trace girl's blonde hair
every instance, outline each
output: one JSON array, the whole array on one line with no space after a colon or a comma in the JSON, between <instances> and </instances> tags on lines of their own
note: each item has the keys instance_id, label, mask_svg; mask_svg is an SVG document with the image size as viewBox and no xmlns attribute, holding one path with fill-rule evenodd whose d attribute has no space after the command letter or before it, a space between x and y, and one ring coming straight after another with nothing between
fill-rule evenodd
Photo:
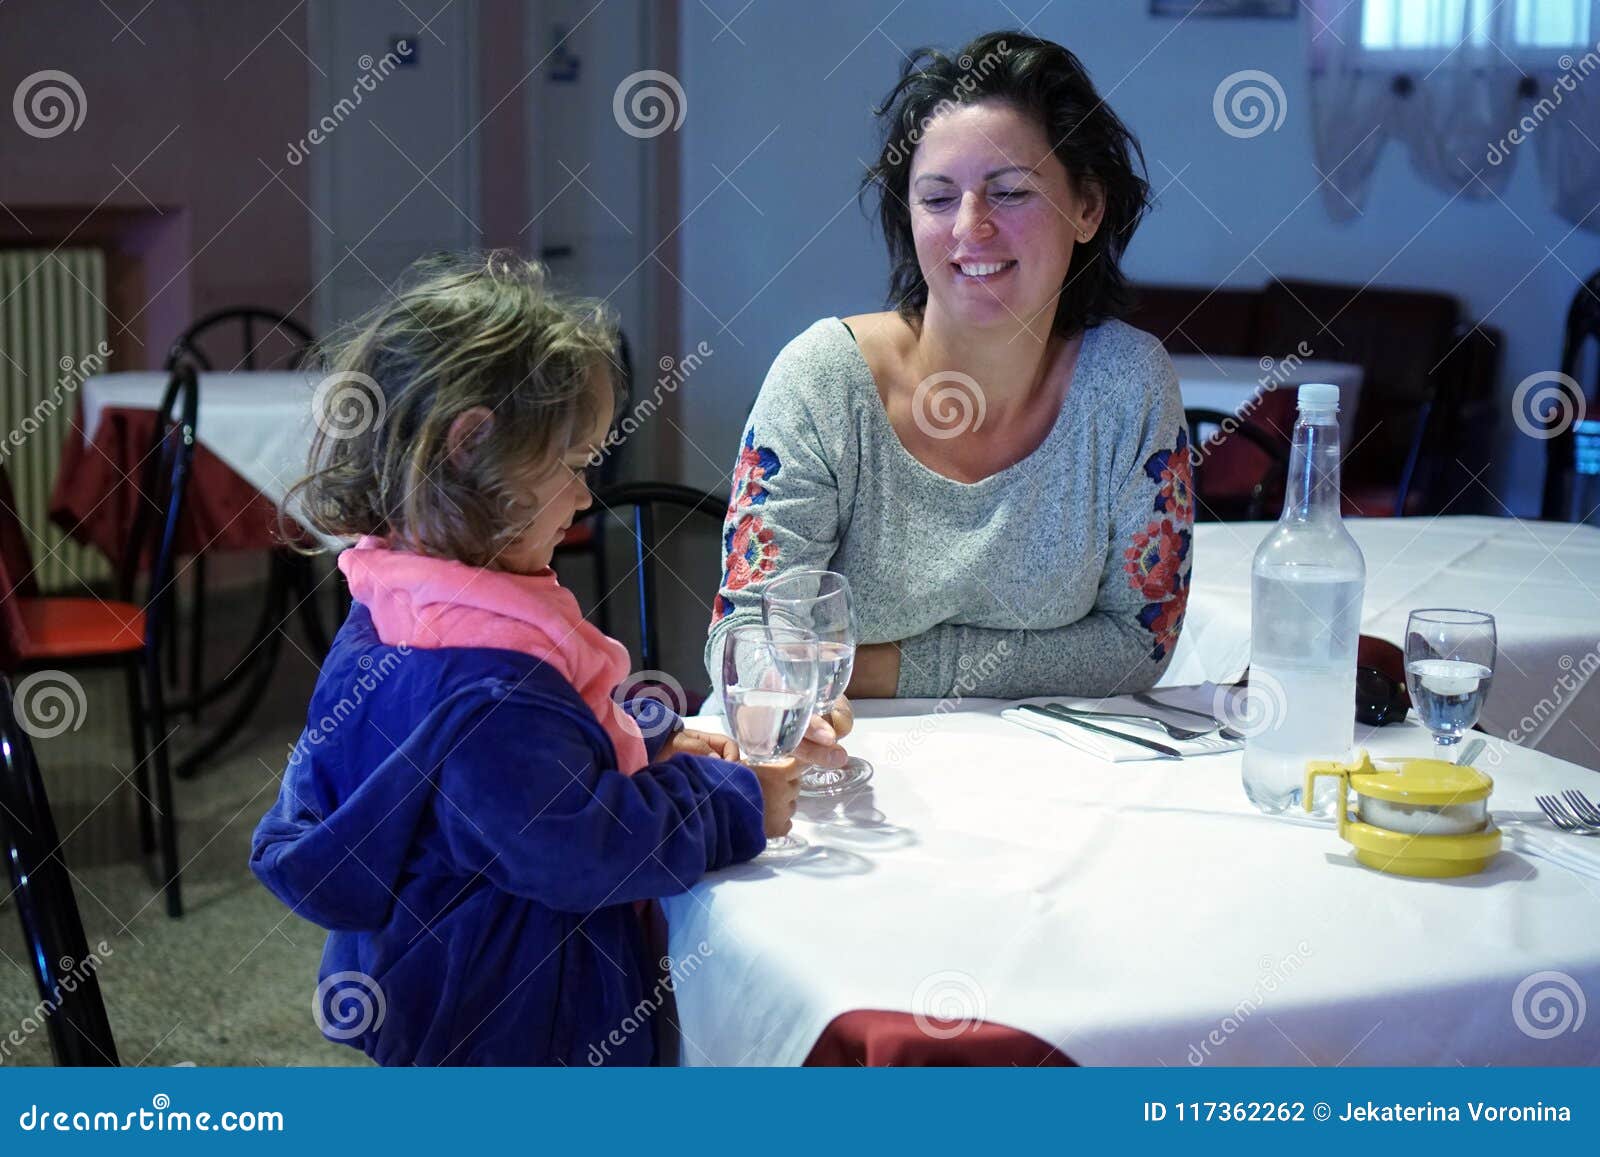
<instances>
[{"instance_id":1,"label":"girl's blonde hair","mask_svg":"<svg viewBox=\"0 0 1600 1157\"><path fill-rule=\"evenodd\" d=\"M548 287L545 268L508 252L473 257L439 256L416 262L390 299L319 346L321 380L313 404L316 429L306 476L291 487L283 505L315 529L331 536L380 535L406 550L491 567L501 550L521 533L533 516L524 503L538 469L566 451L575 435L595 422L603 394L596 390L597 374L605 374L616 397L625 387L616 323L602 303L560 297ZM446 437L455 418L476 406L494 413L488 432L468 456L450 457Z\"/></svg>"}]
</instances>

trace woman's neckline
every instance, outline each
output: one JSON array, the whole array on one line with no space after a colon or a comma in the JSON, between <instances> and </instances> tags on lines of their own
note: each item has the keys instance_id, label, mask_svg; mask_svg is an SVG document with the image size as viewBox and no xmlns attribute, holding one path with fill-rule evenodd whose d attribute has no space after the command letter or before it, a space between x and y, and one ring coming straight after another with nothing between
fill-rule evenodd
<instances>
[{"instance_id":1,"label":"woman's neckline","mask_svg":"<svg viewBox=\"0 0 1600 1157\"><path fill-rule=\"evenodd\" d=\"M897 454L928 478L965 492L979 491L1004 481L1035 464L1088 408L1076 401L1083 388L1081 371L1099 326L1085 329L1059 409L1046 435L1030 452L1014 463L984 477L968 482L944 474L926 464L906 447L891 419L871 368L852 329L840 318L834 317L868 381L871 397L868 404L873 414L873 420L881 423Z\"/></svg>"}]
</instances>

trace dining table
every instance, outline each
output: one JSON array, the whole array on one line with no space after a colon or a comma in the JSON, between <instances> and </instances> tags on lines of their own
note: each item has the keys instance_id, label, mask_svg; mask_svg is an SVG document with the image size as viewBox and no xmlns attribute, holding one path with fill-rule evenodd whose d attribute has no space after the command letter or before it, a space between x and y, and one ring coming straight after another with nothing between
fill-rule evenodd
<instances>
[{"instance_id":1,"label":"dining table","mask_svg":"<svg viewBox=\"0 0 1600 1157\"><path fill-rule=\"evenodd\" d=\"M1592 769L1600 765L1600 527L1480 516L1391 518L1347 518L1343 522L1362 551L1367 566L1360 631L1404 648L1408 615L1414 609L1442 607L1483 611L1495 616L1498 653L1480 724L1488 733ZM1232 683L1246 671L1250 657L1251 569L1255 549L1275 524L1264 522L1208 522L1195 524L1189 597L1182 630L1162 684Z\"/></svg>"},{"instance_id":2,"label":"dining table","mask_svg":"<svg viewBox=\"0 0 1600 1157\"><path fill-rule=\"evenodd\" d=\"M174 582L189 576L198 590L204 584L205 556L229 552L262 552L268 559L265 595L253 630L222 677L189 688L189 698L168 704L174 712L197 718L201 707L228 696L235 700L223 720L177 762L177 775L188 778L238 732L260 701L274 669L286 622L297 617L313 654L326 653L329 636L319 612L318 583L309 560L296 549L314 542L333 548L343 545L278 514L290 487L303 473L314 430L312 404L318 377L307 372L200 372L194 454L177 531L175 553L186 560ZM64 443L50 502L50 518L75 540L99 549L117 568L123 564L129 530L142 499L143 471L153 443L157 410L171 376L165 372L132 371L92 375L80 386L77 415ZM205 648L201 605L191 615L191 667L197 674Z\"/></svg>"},{"instance_id":3,"label":"dining table","mask_svg":"<svg viewBox=\"0 0 1600 1157\"><path fill-rule=\"evenodd\" d=\"M662 903L677 1028L676 1059L682 1065L902 1064L1159 1066L1314 1065L1596 1065L1600 1055L1600 841L1559 833L1544 822L1533 796L1562 788L1596 789L1600 775L1544 753L1487 737L1495 787L1489 805L1505 846L1481 874L1441 880L1386 874L1359 865L1326 817L1258 812L1244 797L1238 749L1175 760L1108 762L1001 716L1008 703L974 700L860 700L846 749L874 764L874 777L860 791L802 801L794 828L810 847L792 860L756 859L715 872ZM1414 721L1357 732L1358 743L1377 758L1428 754L1430 736ZM721 718L706 715L688 725L722 731Z\"/></svg>"}]
</instances>

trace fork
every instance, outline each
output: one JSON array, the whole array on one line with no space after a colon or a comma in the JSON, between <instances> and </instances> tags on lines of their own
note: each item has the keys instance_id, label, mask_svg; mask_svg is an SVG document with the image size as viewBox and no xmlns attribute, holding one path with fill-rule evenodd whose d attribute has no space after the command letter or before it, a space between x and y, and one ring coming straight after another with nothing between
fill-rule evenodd
<instances>
[{"instance_id":1,"label":"fork","mask_svg":"<svg viewBox=\"0 0 1600 1157\"><path fill-rule=\"evenodd\" d=\"M1579 820L1588 826L1600 828L1600 809L1578 790L1566 790L1562 794L1567 803Z\"/></svg>"},{"instance_id":2,"label":"fork","mask_svg":"<svg viewBox=\"0 0 1600 1157\"><path fill-rule=\"evenodd\" d=\"M1090 719L1106 719L1145 723L1156 726L1163 730L1168 737L1180 741L1194 740L1209 734L1212 729L1196 730L1179 727L1154 716L1126 713L1095 711L1071 708L1058 704L1051 704L1062 713Z\"/></svg>"},{"instance_id":3,"label":"fork","mask_svg":"<svg viewBox=\"0 0 1600 1157\"><path fill-rule=\"evenodd\" d=\"M1210 722L1222 739L1235 741L1245 739L1244 733L1224 724L1208 713L1167 703L1149 693L1142 692L1132 695L1133 699L1143 705Z\"/></svg>"},{"instance_id":4,"label":"fork","mask_svg":"<svg viewBox=\"0 0 1600 1157\"><path fill-rule=\"evenodd\" d=\"M1537 795L1535 799L1537 804L1555 826L1560 830L1579 835L1600 835L1600 828L1591 827L1578 819L1554 796Z\"/></svg>"}]
</instances>

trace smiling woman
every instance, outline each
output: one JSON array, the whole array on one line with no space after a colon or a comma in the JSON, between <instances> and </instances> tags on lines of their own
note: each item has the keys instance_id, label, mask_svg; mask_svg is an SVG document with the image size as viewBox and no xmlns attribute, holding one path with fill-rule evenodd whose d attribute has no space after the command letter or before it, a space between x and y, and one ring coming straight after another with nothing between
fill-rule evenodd
<instances>
[{"instance_id":1,"label":"smiling woman","mask_svg":"<svg viewBox=\"0 0 1600 1157\"><path fill-rule=\"evenodd\" d=\"M774 576L794 568L825 567L845 573L856 593L859 649L849 692L859 696L1101 694L1151 687L1170 660L1187 600L1191 527L1190 466L1175 375L1160 341L1119 321L1131 294L1118 263L1149 198L1138 144L1096 92L1080 61L1061 45L1016 33L993 33L949 55L927 48L912 56L879 112L885 140L862 188L876 199L890 263L890 310L817 322L779 352L744 431L724 534L724 572L710 632L708 668L728 627L760 616L760 592Z\"/></svg>"}]
</instances>

